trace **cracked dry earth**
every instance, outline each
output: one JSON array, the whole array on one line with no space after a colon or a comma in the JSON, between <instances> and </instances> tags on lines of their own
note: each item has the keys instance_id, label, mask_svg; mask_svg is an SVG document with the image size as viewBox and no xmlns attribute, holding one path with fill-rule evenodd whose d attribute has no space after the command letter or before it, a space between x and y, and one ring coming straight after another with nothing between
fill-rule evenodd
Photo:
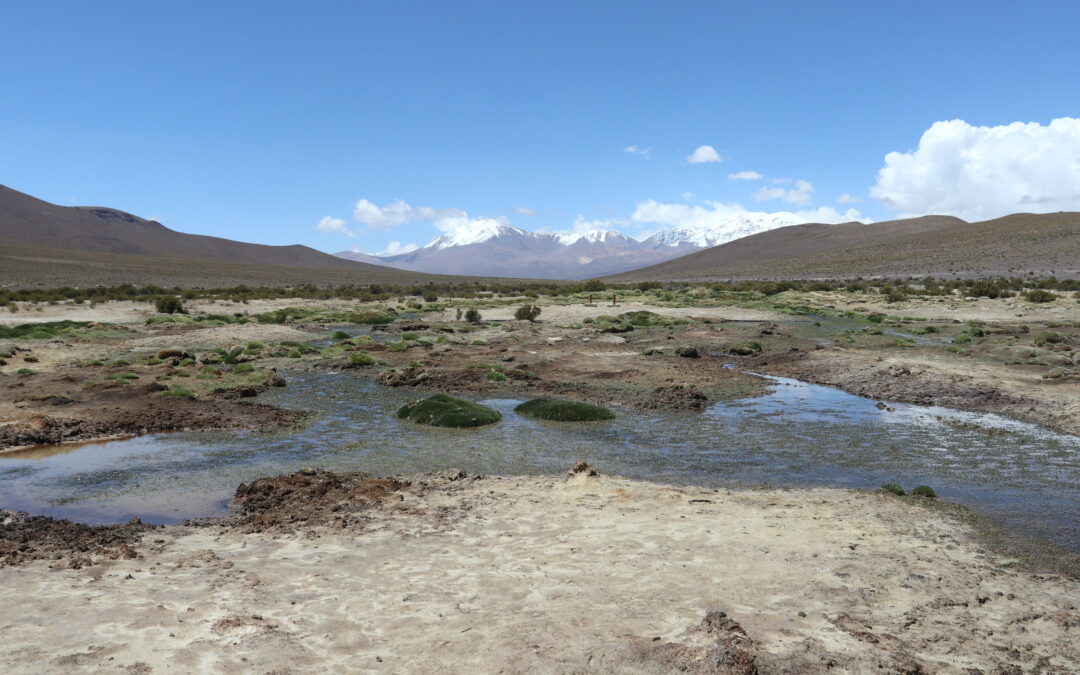
<instances>
[{"instance_id":1,"label":"cracked dry earth","mask_svg":"<svg viewBox=\"0 0 1080 675\"><path fill-rule=\"evenodd\" d=\"M734 491L674 487L580 473L567 477L472 477L453 471L398 480L308 470L240 487L234 517L187 526L150 529L133 545L138 557L94 555L73 566L56 558L0 568L0 662L5 672L605 672L792 673L837 672L935 673L1078 672L1080 662L1080 585L1067 579L1023 573L973 543L965 526L916 505L876 494L835 489Z\"/></svg>"}]
</instances>

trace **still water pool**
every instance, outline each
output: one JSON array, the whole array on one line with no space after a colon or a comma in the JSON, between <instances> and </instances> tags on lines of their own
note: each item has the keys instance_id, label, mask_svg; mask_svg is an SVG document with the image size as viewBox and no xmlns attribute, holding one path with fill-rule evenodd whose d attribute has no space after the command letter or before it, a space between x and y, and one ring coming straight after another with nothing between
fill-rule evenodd
<instances>
[{"instance_id":1,"label":"still water pool","mask_svg":"<svg viewBox=\"0 0 1080 675\"><path fill-rule=\"evenodd\" d=\"M505 474L547 474L563 472L577 459L587 459L602 472L677 484L875 487L887 482L932 485L943 498L962 503L1007 525L1080 551L1080 438L994 415L890 403L891 411L878 409L873 401L826 387L775 377L773 391L763 397L726 402L696 413L620 410L615 420L583 424L541 422L517 416L511 409L523 399L478 399L503 411L504 419L494 426L469 430L435 429L398 421L393 412L418 392L383 387L351 374L299 373L291 376L288 387L263 394L262 402L317 411L317 421L298 432L269 435L203 432L150 435L127 440L48 448L0 456L0 507L96 523L121 522L137 515L147 522L174 523L188 518L223 514L237 483L310 466L385 474L404 474L458 467L470 472Z\"/></svg>"}]
</instances>

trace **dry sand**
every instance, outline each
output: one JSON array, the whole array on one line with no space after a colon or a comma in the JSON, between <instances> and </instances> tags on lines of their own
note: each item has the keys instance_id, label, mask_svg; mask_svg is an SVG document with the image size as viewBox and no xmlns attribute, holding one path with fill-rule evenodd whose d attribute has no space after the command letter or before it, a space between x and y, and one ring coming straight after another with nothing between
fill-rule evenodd
<instances>
[{"instance_id":1,"label":"dry sand","mask_svg":"<svg viewBox=\"0 0 1080 675\"><path fill-rule=\"evenodd\" d=\"M296 532L247 534L223 525L166 528L145 534L138 560L108 560L74 571L63 561L0 569L1 663L6 673L77 672L668 672L684 666L692 672L748 672L746 657L763 673L968 672L1080 672L1080 585L1070 580L1022 573L974 544L966 527L924 508L889 497L836 489L731 491L671 487L607 477L578 476L567 481L551 477L432 480L430 489L406 488L366 515L361 526L303 525ZM723 611L747 632L687 633L711 610ZM704 668L708 658L745 659L726 668Z\"/></svg>"}]
</instances>

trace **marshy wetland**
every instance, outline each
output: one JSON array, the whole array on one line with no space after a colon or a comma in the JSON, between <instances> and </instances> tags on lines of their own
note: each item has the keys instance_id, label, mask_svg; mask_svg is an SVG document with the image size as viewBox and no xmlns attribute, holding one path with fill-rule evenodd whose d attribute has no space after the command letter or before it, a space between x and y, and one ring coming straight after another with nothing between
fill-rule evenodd
<instances>
[{"instance_id":1,"label":"marshy wetland","mask_svg":"<svg viewBox=\"0 0 1080 675\"><path fill-rule=\"evenodd\" d=\"M1080 384L1074 357L1080 345L1080 305L1068 298L1038 305L1014 299L915 299L891 304L871 293L787 293L713 298L710 294L630 291L619 293L617 306L587 306L585 296L542 300L539 322L513 319L524 298L495 297L458 303L294 301L190 302L187 315L159 315L139 303L48 307L3 342L0 509L90 524L153 523L171 527L108 536L79 531L69 551L57 539L38 546L32 517L6 516L21 538L0 542L0 553L21 564L112 570L140 578L134 565L204 556L205 579L157 578L156 584L210 583L234 564L267 578L316 572L289 567L290 550L351 567L345 535L424 561L426 552L399 547L452 546L446 537L496 537L485 545L520 569L536 556L587 535L600 548L570 548L561 561L578 570L610 567L603 550L665 561L643 584L670 588L707 583L708 556L735 556L728 564L756 566L803 589L791 607L767 608L773 582L758 579L754 597L740 597L732 586L704 604L727 607L773 654L786 653L779 635L799 630L818 646L789 663L874 658L865 640L830 648L829 631L859 633L832 608L813 609L837 578L868 584L860 593L891 593L934 569L955 568L948 585L894 598L897 608L966 601L977 576L1026 601L1008 612L973 619L983 629L1022 638L995 622L1047 602L1048 587L1029 570L1074 572L1080 545ZM445 392L496 411L476 428L442 428L399 417L411 403ZM1041 633L1047 657L1075 659L1075 644L1067 635L1076 582L1051 574L1059 620ZM516 408L537 397L592 403L615 417L579 423L540 419ZM641 617L634 629L676 638L702 607L679 593L670 626ZM207 621L274 612L274 600L237 591ZM287 509L282 543L251 539L250 522L277 522L263 508ZM894 496L875 490L885 484L932 486L938 499ZM412 568L398 570L400 582L420 589L437 578ZM476 572L468 547L451 553L463 580ZM601 476L558 478L582 458ZM882 610L866 626L911 620ZM314 514L326 493L343 501L325 513ZM556 419L582 411L533 405ZM540 547L508 549L511 532ZM732 538L749 537L754 548L729 549ZM479 309L478 322L457 317L462 307ZM533 522L528 502L554 520ZM939 608L926 614L927 628L946 615ZM555 621L569 607L552 605L545 615ZM327 546L325 555L306 548L311 537ZM400 478L376 484L353 473ZM798 628L778 618L805 612ZM896 564L895 578L869 571ZM245 530L235 520L238 506L247 510ZM974 664L996 663L990 647ZM962 663L941 655L922 664ZM676 581L666 567L691 569ZM264 635L258 621L241 634ZM704 548L687 548L680 530Z\"/></svg>"}]
</instances>

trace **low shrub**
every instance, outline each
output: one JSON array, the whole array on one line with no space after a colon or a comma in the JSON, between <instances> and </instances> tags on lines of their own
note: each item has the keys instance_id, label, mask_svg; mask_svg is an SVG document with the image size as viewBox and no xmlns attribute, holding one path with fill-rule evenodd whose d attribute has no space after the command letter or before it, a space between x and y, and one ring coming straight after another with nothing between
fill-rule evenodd
<instances>
[{"instance_id":1,"label":"low shrub","mask_svg":"<svg viewBox=\"0 0 1080 675\"><path fill-rule=\"evenodd\" d=\"M332 334L331 338L335 340L347 340L351 338L349 334L343 331L339 330Z\"/></svg>"},{"instance_id":2,"label":"low shrub","mask_svg":"<svg viewBox=\"0 0 1080 675\"><path fill-rule=\"evenodd\" d=\"M480 312L475 308L469 308L464 315L465 321L472 324L479 324L482 320L482 316Z\"/></svg>"},{"instance_id":3,"label":"low shrub","mask_svg":"<svg viewBox=\"0 0 1080 675\"><path fill-rule=\"evenodd\" d=\"M537 419L553 421L593 421L611 419L615 417L614 413L605 407L590 403L559 399L545 398L537 398L518 405L514 410L520 414Z\"/></svg>"},{"instance_id":4,"label":"low shrub","mask_svg":"<svg viewBox=\"0 0 1080 675\"><path fill-rule=\"evenodd\" d=\"M906 494L904 489L900 485L896 483L888 483L881 486L881 490L892 494L898 496L902 496Z\"/></svg>"},{"instance_id":5,"label":"low shrub","mask_svg":"<svg viewBox=\"0 0 1080 675\"><path fill-rule=\"evenodd\" d=\"M1035 289L1025 293L1024 296L1029 302L1038 303L1047 303L1055 301L1057 299L1057 295L1051 292L1041 289Z\"/></svg>"},{"instance_id":6,"label":"low shrub","mask_svg":"<svg viewBox=\"0 0 1080 675\"><path fill-rule=\"evenodd\" d=\"M462 428L483 426L497 422L503 417L498 411L476 403L444 394L436 394L426 399L415 401L404 406L397 411L398 418L432 426Z\"/></svg>"},{"instance_id":7,"label":"low shrub","mask_svg":"<svg viewBox=\"0 0 1080 675\"><path fill-rule=\"evenodd\" d=\"M238 374L250 372L254 371L255 369L253 365L249 363L241 363L236 365L233 369L233 374Z\"/></svg>"},{"instance_id":8,"label":"low shrub","mask_svg":"<svg viewBox=\"0 0 1080 675\"><path fill-rule=\"evenodd\" d=\"M530 304L525 304L515 310L515 319L520 320L527 320L533 323L542 311L540 305Z\"/></svg>"},{"instance_id":9,"label":"low shrub","mask_svg":"<svg viewBox=\"0 0 1080 675\"><path fill-rule=\"evenodd\" d=\"M485 377L488 381L497 382L504 382L508 380L507 376L500 372L492 370L486 373Z\"/></svg>"},{"instance_id":10,"label":"low shrub","mask_svg":"<svg viewBox=\"0 0 1080 675\"><path fill-rule=\"evenodd\" d=\"M155 308L158 313L171 315L178 313L182 314L186 312L180 298L175 296L160 296L155 301Z\"/></svg>"},{"instance_id":11,"label":"low shrub","mask_svg":"<svg viewBox=\"0 0 1080 675\"><path fill-rule=\"evenodd\" d=\"M930 499L936 498L937 496L935 491L931 487L924 485L920 485L912 489L911 494L913 496Z\"/></svg>"}]
</instances>

